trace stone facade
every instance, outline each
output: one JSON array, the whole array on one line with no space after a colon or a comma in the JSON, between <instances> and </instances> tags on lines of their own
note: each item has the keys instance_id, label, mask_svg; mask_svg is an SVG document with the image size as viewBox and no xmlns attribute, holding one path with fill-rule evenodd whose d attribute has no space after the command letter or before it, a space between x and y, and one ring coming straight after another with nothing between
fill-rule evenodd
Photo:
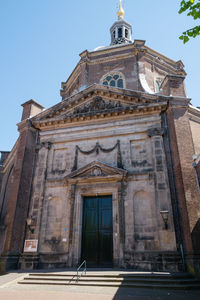
<instances>
[{"instance_id":1,"label":"stone facade","mask_svg":"<svg viewBox=\"0 0 200 300\"><path fill-rule=\"evenodd\" d=\"M20 136L15 146L2 168L3 178L0 197L1 211L0 251L1 255L1 265L7 268L33 268L68 267L77 266L81 260L83 223L83 204L85 196L112 196L112 220L113 266L140 270L165 271L180 271L198 269L200 247L198 242L199 234L200 201L196 174L193 165L193 156L199 149L198 140L199 112L189 105L190 101L185 94L184 79L186 75L181 61L175 62L147 47L144 41L136 40L132 43L116 45L90 52L86 51L80 54L80 61L67 81L63 83L61 93L62 101L47 110L33 100L23 104L22 121L18 124Z\"/></svg>"},{"instance_id":2,"label":"stone facade","mask_svg":"<svg viewBox=\"0 0 200 300\"><path fill-rule=\"evenodd\" d=\"M176 251L176 245L173 221L165 153L162 136L164 132L161 126L161 120L160 111L166 107L166 103L158 100L158 107L151 111L152 100L144 108L150 112L144 116L142 112L133 116L131 111L135 98L128 100L133 103L127 107L123 94L121 101L111 100L116 96L110 92L107 108L103 97L91 95L86 101L87 106L83 103L77 114L77 108L74 115L78 118L79 114L87 118L84 122L76 121L67 125L46 130L40 132L40 145L38 146L37 161L35 172L30 209L34 225L34 234L29 233L28 239L39 239L41 260L42 265L47 266L46 258L56 254L56 260L60 252L59 262L71 266L77 265L80 260L81 246L81 220L83 201L83 196L96 195L112 195L113 203L113 239L114 247L113 258L114 266L131 266L135 252L143 254L147 251ZM168 232L163 227L163 223L160 213L163 209L170 212ZM92 113L88 106L94 109L95 105L98 112ZM146 210L149 214L144 220L143 215ZM99 87L99 92L107 90L103 87ZM33 122L38 124L37 116ZM145 262L139 262L138 267L142 264ZM97 116L102 111L102 115Z\"/></svg>"}]
</instances>

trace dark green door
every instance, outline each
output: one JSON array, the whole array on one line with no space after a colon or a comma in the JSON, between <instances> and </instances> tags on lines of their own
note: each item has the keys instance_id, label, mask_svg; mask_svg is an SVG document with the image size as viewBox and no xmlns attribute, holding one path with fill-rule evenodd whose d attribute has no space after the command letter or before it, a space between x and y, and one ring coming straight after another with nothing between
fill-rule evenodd
<instances>
[{"instance_id":1,"label":"dark green door","mask_svg":"<svg viewBox=\"0 0 200 300\"><path fill-rule=\"evenodd\" d=\"M113 250L113 241L112 218L112 196L102 196L100 197L84 197L83 214L83 220L82 243L82 260L86 260L88 266L112 266Z\"/></svg>"}]
</instances>

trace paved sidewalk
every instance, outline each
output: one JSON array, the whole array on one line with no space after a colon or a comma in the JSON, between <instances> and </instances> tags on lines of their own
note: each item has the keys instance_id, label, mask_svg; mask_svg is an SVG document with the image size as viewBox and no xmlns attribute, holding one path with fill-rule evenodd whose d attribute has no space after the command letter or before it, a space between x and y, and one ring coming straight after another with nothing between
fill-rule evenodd
<instances>
[{"instance_id":1,"label":"paved sidewalk","mask_svg":"<svg viewBox=\"0 0 200 300\"><path fill-rule=\"evenodd\" d=\"M67 300L65 299L74 300L80 300L84 299L91 300L104 300L102 299L108 300L113 299L112 295L92 294L85 294L74 292L76 293L61 291L34 291L29 289L29 290L14 291L0 290L0 299L3 300L46 300L44 299L53 300Z\"/></svg>"},{"instance_id":2,"label":"paved sidewalk","mask_svg":"<svg viewBox=\"0 0 200 300\"><path fill-rule=\"evenodd\" d=\"M15 281L16 280L18 279L18 281L20 277L23 277L27 275L29 273L13 272L11 273L9 273L4 275L0 275L0 288L4 287L3 286Z\"/></svg>"},{"instance_id":3,"label":"paved sidewalk","mask_svg":"<svg viewBox=\"0 0 200 300\"><path fill-rule=\"evenodd\" d=\"M0 300L112 300L121 300L125 299L130 300L194 300L200 300L200 291L181 291L159 290L155 289L121 288L97 287L66 286L57 286L49 285L45 286L41 285L20 285L16 282L23 277L28 273L17 273L11 273L0 277Z\"/></svg>"}]
</instances>

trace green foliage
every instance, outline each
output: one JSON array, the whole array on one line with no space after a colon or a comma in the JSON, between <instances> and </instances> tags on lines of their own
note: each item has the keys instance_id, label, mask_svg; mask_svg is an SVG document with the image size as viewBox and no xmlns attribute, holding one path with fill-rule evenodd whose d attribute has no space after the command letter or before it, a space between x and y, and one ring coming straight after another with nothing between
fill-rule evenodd
<instances>
[{"instance_id":1,"label":"green foliage","mask_svg":"<svg viewBox=\"0 0 200 300\"><path fill-rule=\"evenodd\" d=\"M187 12L187 16L191 16L194 20L196 20L200 19L200 0L187 0L189 1L182 0L180 6L179 14L184 13L182 12ZM179 38L185 43L188 42L191 37L195 38L196 36L200 35L200 25L198 25L194 27L185 31Z\"/></svg>"}]
</instances>

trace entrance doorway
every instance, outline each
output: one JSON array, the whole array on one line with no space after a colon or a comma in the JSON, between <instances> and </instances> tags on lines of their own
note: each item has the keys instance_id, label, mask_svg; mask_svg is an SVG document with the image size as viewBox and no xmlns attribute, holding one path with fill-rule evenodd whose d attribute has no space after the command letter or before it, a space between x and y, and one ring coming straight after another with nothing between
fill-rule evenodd
<instances>
[{"instance_id":1,"label":"entrance doorway","mask_svg":"<svg viewBox=\"0 0 200 300\"><path fill-rule=\"evenodd\" d=\"M113 254L113 240L112 217L112 196L99 196L97 197L85 197L84 200L83 209L82 244L82 260L86 260L88 266L112 266Z\"/></svg>"}]
</instances>

